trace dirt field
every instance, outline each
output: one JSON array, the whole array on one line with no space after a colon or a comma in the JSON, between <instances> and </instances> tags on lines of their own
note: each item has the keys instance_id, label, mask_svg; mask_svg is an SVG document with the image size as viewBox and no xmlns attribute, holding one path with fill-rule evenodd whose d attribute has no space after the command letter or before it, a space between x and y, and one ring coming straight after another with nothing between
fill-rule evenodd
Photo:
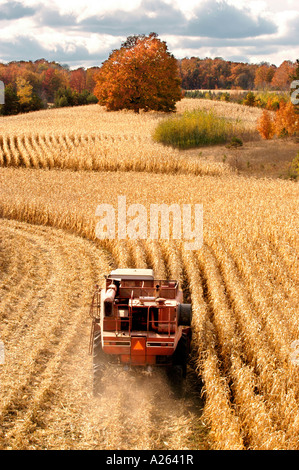
<instances>
[{"instance_id":1,"label":"dirt field","mask_svg":"<svg viewBox=\"0 0 299 470\"><path fill-rule=\"evenodd\" d=\"M150 133L156 121L162 117L153 113L137 116L131 113L106 113L91 105L81 110L69 109L44 111L0 120L3 129L0 159L0 336L5 346L5 363L0 366L0 449L185 449L298 449L299 371L294 360L294 342L299 340L299 271L298 218L299 188L296 182L277 178L270 157L276 155L276 165L282 165L296 149L296 142L284 143L284 153L279 153L277 143L261 141L253 132L253 111L243 117L252 136L239 151L219 147L179 153L151 143ZM186 299L193 303L193 334L192 349L184 398L176 398L162 371L151 376L109 366L106 371L105 390L101 397L92 396L92 360L88 352L91 321L88 312L94 286L112 267L152 267L158 277L175 277L181 281ZM98 241L95 236L95 207L102 202L111 203L117 195L126 195L128 204L139 202L148 209L151 203L202 203L204 210L204 244L201 250L187 252L180 241ZM250 157L252 166L234 169L223 157L224 150L229 161L237 151L245 163ZM92 135L101 134L101 139L85 140L90 130ZM265 153L263 175L258 169ZM244 111L228 106L227 113ZM153 165L155 151L159 156ZM181 109L191 104L182 102Z\"/></svg>"}]
</instances>

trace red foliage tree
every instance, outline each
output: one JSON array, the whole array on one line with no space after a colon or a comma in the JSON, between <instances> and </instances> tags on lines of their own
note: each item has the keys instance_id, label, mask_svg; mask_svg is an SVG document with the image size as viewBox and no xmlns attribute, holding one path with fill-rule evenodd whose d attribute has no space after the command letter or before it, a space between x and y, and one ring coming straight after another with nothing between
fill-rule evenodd
<instances>
[{"instance_id":1,"label":"red foliage tree","mask_svg":"<svg viewBox=\"0 0 299 470\"><path fill-rule=\"evenodd\" d=\"M256 88L259 89L270 88L270 85L276 71L276 67L272 65L271 66L267 64L262 64L264 65L259 66L256 71L255 79L254 83Z\"/></svg>"},{"instance_id":2,"label":"red foliage tree","mask_svg":"<svg viewBox=\"0 0 299 470\"><path fill-rule=\"evenodd\" d=\"M299 133L299 121L298 114L296 114L295 106L290 102L286 103L282 102L281 101L279 110L276 113L274 124L276 133L279 137L286 136L292 136Z\"/></svg>"},{"instance_id":3,"label":"red foliage tree","mask_svg":"<svg viewBox=\"0 0 299 470\"><path fill-rule=\"evenodd\" d=\"M83 68L79 68L76 70L74 70L70 72L70 86L71 88L81 94L83 90L86 89L86 73L84 69Z\"/></svg>"},{"instance_id":4,"label":"red foliage tree","mask_svg":"<svg viewBox=\"0 0 299 470\"><path fill-rule=\"evenodd\" d=\"M103 64L97 76L97 83L94 92L99 101L99 105L104 105L109 110L131 109L138 113L140 109L149 110L174 111L176 102L180 100L182 96L177 62L173 55L168 52L166 43L157 38L156 33L152 33L148 36L142 35L128 37L119 50L114 50Z\"/></svg>"},{"instance_id":5,"label":"red foliage tree","mask_svg":"<svg viewBox=\"0 0 299 470\"><path fill-rule=\"evenodd\" d=\"M272 88L276 89L277 90L289 90L290 88L291 81L291 77L295 70L295 64L294 64L290 61L284 61L276 70L272 80L271 83Z\"/></svg>"},{"instance_id":6,"label":"red foliage tree","mask_svg":"<svg viewBox=\"0 0 299 470\"><path fill-rule=\"evenodd\" d=\"M91 67L86 70L86 89L92 94L96 84L96 75L98 74L99 68L100 67Z\"/></svg>"},{"instance_id":7,"label":"red foliage tree","mask_svg":"<svg viewBox=\"0 0 299 470\"><path fill-rule=\"evenodd\" d=\"M55 69L51 67L49 67L44 73L44 75L42 83L42 87L45 94L45 98L49 101L51 102L54 100L55 92L57 92L59 88L65 86L66 82L65 76L63 72Z\"/></svg>"}]
</instances>

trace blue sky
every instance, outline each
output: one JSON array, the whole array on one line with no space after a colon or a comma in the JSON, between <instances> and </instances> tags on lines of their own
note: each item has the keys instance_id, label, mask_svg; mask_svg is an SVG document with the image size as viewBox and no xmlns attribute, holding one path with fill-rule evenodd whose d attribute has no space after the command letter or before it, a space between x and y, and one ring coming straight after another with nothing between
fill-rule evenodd
<instances>
[{"instance_id":1,"label":"blue sky","mask_svg":"<svg viewBox=\"0 0 299 470\"><path fill-rule=\"evenodd\" d=\"M0 0L0 61L7 62L14 60L35 60L42 58L67 64L72 68L99 65L108 57L111 50L119 48L128 35L156 32L162 40L166 41L170 52L177 58L190 57L222 57L226 60L260 63L264 61L279 65L286 59L294 61L299 57L299 0L293 0L208 0L135 0L129 1L111 0L107 1L71 0L60 1L56 0Z\"/></svg>"}]
</instances>

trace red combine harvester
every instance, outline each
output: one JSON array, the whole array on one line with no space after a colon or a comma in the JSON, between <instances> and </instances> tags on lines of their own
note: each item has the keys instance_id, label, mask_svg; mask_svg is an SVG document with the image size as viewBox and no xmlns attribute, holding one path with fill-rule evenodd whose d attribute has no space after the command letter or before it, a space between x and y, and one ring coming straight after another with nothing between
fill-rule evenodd
<instances>
[{"instance_id":1,"label":"red combine harvester","mask_svg":"<svg viewBox=\"0 0 299 470\"><path fill-rule=\"evenodd\" d=\"M156 366L163 366L167 368L174 382L180 387L186 375L187 360L190 349L191 333L191 320L192 314L191 305L183 303L183 293L176 280L156 280L152 269L116 269L106 277L104 289L97 286L93 298L90 312L93 319L90 343L90 352L93 356L94 376L94 390L96 394L101 391L101 379L107 360L125 365L149 368Z\"/></svg>"}]
</instances>

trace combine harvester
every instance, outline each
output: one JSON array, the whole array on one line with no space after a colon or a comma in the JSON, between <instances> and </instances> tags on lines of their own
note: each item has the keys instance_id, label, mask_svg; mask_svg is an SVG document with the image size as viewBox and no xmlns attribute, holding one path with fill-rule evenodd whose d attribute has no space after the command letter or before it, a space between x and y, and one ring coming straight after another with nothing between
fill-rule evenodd
<instances>
[{"instance_id":1,"label":"combine harvester","mask_svg":"<svg viewBox=\"0 0 299 470\"><path fill-rule=\"evenodd\" d=\"M166 368L169 376L177 391L181 392L186 374L188 356L190 351L192 310L191 305L183 303L183 293L176 280L156 280L152 269L115 269L106 277L104 289L97 286L92 301L90 312L93 320L90 341L90 354L93 354L94 386L94 394L100 394L102 389L101 379L107 363L114 362L131 367L142 367L147 371L159 366Z\"/></svg>"}]
</instances>

